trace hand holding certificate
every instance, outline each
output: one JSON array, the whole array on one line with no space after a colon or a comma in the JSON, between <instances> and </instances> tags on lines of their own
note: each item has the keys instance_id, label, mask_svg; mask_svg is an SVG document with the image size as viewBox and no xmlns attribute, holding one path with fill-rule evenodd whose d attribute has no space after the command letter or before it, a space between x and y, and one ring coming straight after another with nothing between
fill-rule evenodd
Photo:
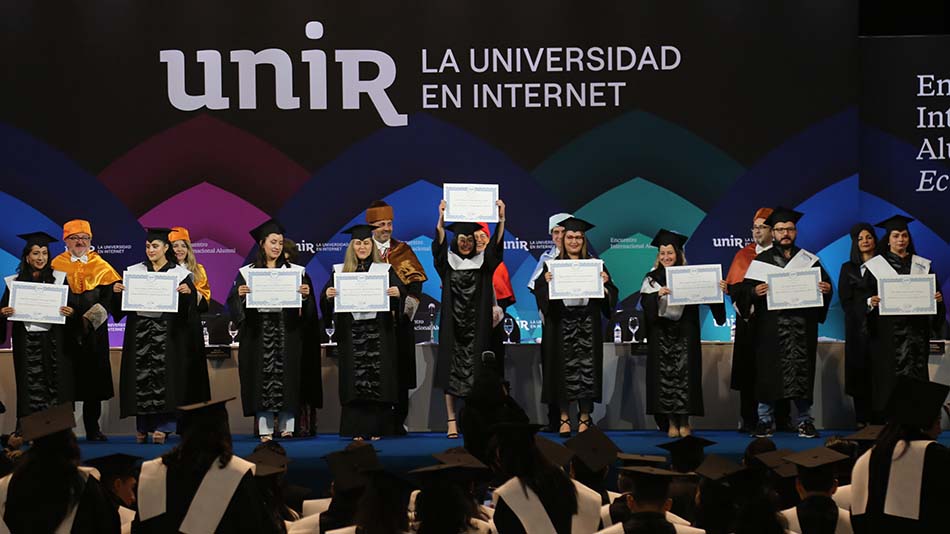
<instances>
[{"instance_id":1,"label":"hand holding certificate","mask_svg":"<svg viewBox=\"0 0 950 534\"><path fill-rule=\"evenodd\" d=\"M499 199L499 188L497 184L492 185L486 184L455 184L445 183L443 187L443 198L446 202L444 217L444 222L481 222L494 223L499 221L498 207L495 202Z\"/></svg>"},{"instance_id":2,"label":"hand holding certificate","mask_svg":"<svg viewBox=\"0 0 950 534\"><path fill-rule=\"evenodd\" d=\"M797 309L823 306L823 297L819 287L821 280L821 273L820 268L815 267L806 269L767 273L768 292L767 297L767 306L770 311L786 309Z\"/></svg>"},{"instance_id":3,"label":"hand holding certificate","mask_svg":"<svg viewBox=\"0 0 950 534\"><path fill-rule=\"evenodd\" d=\"M9 306L15 309L15 313L7 318L14 321L55 324L65 324L65 317L60 312L60 308L66 306L68 295L69 287L65 285L17 281L12 281L11 288Z\"/></svg>"},{"instance_id":4,"label":"hand holding certificate","mask_svg":"<svg viewBox=\"0 0 950 534\"><path fill-rule=\"evenodd\" d=\"M293 269L277 268L273 269L265 268L255 268L246 270L246 283L250 290L246 297L246 307L251 308L300 308L302 304L302 297L300 290L302 283L302 269Z\"/></svg>"},{"instance_id":5,"label":"hand holding certificate","mask_svg":"<svg viewBox=\"0 0 950 534\"><path fill-rule=\"evenodd\" d=\"M719 283L722 278L721 265L708 265L675 266L666 268L667 286L671 290L668 299L668 304L673 305L715 304L723 302L723 293Z\"/></svg>"},{"instance_id":6,"label":"hand holding certificate","mask_svg":"<svg viewBox=\"0 0 950 534\"><path fill-rule=\"evenodd\" d=\"M388 294L389 282L389 276L388 272L375 273L371 272L339 272L334 274L334 287L336 291L334 299L334 313L343 313L388 312L390 305L390 298Z\"/></svg>"},{"instance_id":7,"label":"hand holding certificate","mask_svg":"<svg viewBox=\"0 0 950 534\"><path fill-rule=\"evenodd\" d=\"M177 272L162 272L132 271L127 270L123 274L123 284L126 288L122 292L122 311L165 313L178 313L178 286L181 280Z\"/></svg>"},{"instance_id":8,"label":"hand holding certificate","mask_svg":"<svg viewBox=\"0 0 950 534\"><path fill-rule=\"evenodd\" d=\"M549 286L549 299L556 300L590 298L604 298L604 283L602 275L603 269L603 261L598 259L574 260L548 260L546 264L552 276Z\"/></svg>"},{"instance_id":9,"label":"hand holding certificate","mask_svg":"<svg viewBox=\"0 0 950 534\"><path fill-rule=\"evenodd\" d=\"M879 310L880 315L935 315L937 311L937 304L935 299L936 289L936 283L934 274L926 274L924 275L900 275L895 277L878 279L878 293L880 297Z\"/></svg>"}]
</instances>

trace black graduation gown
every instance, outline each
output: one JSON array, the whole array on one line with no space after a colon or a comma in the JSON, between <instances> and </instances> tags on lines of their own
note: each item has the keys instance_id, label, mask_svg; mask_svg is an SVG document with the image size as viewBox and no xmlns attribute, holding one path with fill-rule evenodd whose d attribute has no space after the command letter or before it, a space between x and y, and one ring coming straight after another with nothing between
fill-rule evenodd
<instances>
[{"instance_id":1,"label":"black graduation gown","mask_svg":"<svg viewBox=\"0 0 950 534\"><path fill-rule=\"evenodd\" d=\"M647 414L675 414L704 415L702 388L702 362L701 329L698 305L685 306L680 319L674 320L659 316L659 293L641 294L641 304L647 329L648 348L646 390ZM661 266L646 275L659 287L666 286L666 269ZM725 323L725 307L722 303L709 306L718 325Z\"/></svg>"},{"instance_id":2,"label":"black graduation gown","mask_svg":"<svg viewBox=\"0 0 950 534\"><path fill-rule=\"evenodd\" d=\"M923 380L929 380L928 364L929 360L929 339L938 337L946 316L946 306L944 302L937 302L937 314L930 316L881 316L876 307L868 316L868 328L870 335L870 344L872 387L872 407L875 412L881 413L885 411L888 399L899 375L907 375ZM889 252L881 254L899 275L910 274L912 255L903 259ZM877 295L877 279L868 272L871 295ZM929 272L935 274L931 265Z\"/></svg>"},{"instance_id":3,"label":"black graduation gown","mask_svg":"<svg viewBox=\"0 0 950 534\"><path fill-rule=\"evenodd\" d=\"M542 353L545 357L542 390L542 403L563 403L576 400L602 401L602 390L604 320L610 318L618 297L618 289L611 280L604 284L606 294L604 298L589 299L586 306L566 306L562 300L552 300L548 299L549 287L544 275L548 270L546 264L535 283L535 294L546 322L542 337ZM605 265L604 272L610 274Z\"/></svg>"},{"instance_id":4,"label":"black graduation gown","mask_svg":"<svg viewBox=\"0 0 950 534\"><path fill-rule=\"evenodd\" d=\"M66 304L74 310L73 316L67 318L65 326L65 352L74 360L75 382L75 401L99 401L109 399L114 396L114 391L109 346L108 321L104 322L95 330L85 328L83 315L96 304L100 304L106 311L113 312L113 284L104 284L81 293L74 293L71 289Z\"/></svg>"},{"instance_id":5,"label":"black graduation gown","mask_svg":"<svg viewBox=\"0 0 950 534\"><path fill-rule=\"evenodd\" d=\"M189 382L207 380L207 371L204 365L199 368L206 376L192 378L189 373L196 366L192 363L197 360L204 364L204 350L197 345L201 329L197 303L197 294L191 275L182 281L191 289L191 294L178 294L178 313L164 313L158 318L145 317L135 312L121 312L121 293L115 295L114 316L117 321L126 316L120 373L120 416L173 413L177 407L190 401L187 396ZM177 266L169 262L157 272L167 272ZM149 272L155 272L150 262L143 262Z\"/></svg>"},{"instance_id":6,"label":"black graduation gown","mask_svg":"<svg viewBox=\"0 0 950 534\"><path fill-rule=\"evenodd\" d=\"M16 387L17 409L17 418L23 417L54 405L72 401L75 394L73 360L66 355L64 343L65 325L51 325L50 329L44 332L27 332L26 323L19 321L9 321L12 325L12 349ZM0 343L6 342L8 318L0 316ZM0 308L9 306L10 292L7 288L0 300Z\"/></svg>"},{"instance_id":7,"label":"black graduation gown","mask_svg":"<svg viewBox=\"0 0 950 534\"><path fill-rule=\"evenodd\" d=\"M492 307L494 302L493 273L503 258L503 244L493 239L482 253L482 263L479 269L457 271L449 265L450 238L446 234L443 243L433 240L432 247L434 265L442 281L442 290L438 354L434 384L449 394L460 397L467 396L481 365L481 355L483 351L492 350Z\"/></svg>"},{"instance_id":8,"label":"black graduation gown","mask_svg":"<svg viewBox=\"0 0 950 534\"><path fill-rule=\"evenodd\" d=\"M754 317L742 316L737 313L735 317L735 331L733 344L732 363L730 378L730 389L750 393L754 392L755 382L755 324ZM733 295L739 290L740 284L729 284L728 291L731 300L735 303L737 298Z\"/></svg>"},{"instance_id":9,"label":"black graduation gown","mask_svg":"<svg viewBox=\"0 0 950 534\"><path fill-rule=\"evenodd\" d=\"M84 485L71 530L71 534L119 534L121 530L120 518L116 507L113 506L106 494L106 490L93 476L88 476ZM27 513L34 514L43 513L43 501L42 496L37 496L36 506ZM17 525L13 525L6 519L8 515L3 518L12 532L17 532ZM15 483L12 479L11 485Z\"/></svg>"},{"instance_id":10,"label":"black graduation gown","mask_svg":"<svg viewBox=\"0 0 950 534\"><path fill-rule=\"evenodd\" d=\"M498 534L530 534L531 530L526 530L521 521L506 503L503 498L499 497L495 507L495 511L493 515L492 520ZM573 516L565 511L561 510L550 509L548 506L544 506L546 512L557 534L571 534Z\"/></svg>"},{"instance_id":11,"label":"black graduation gown","mask_svg":"<svg viewBox=\"0 0 950 534\"><path fill-rule=\"evenodd\" d=\"M318 328L315 291L309 276L304 272L301 283L311 286L311 295L302 300L302 307L287 309L277 312L261 312L255 308L246 308L245 298L238 296L237 287L247 284L244 277L239 273L228 299L231 320L239 324L239 370L242 404L245 416L253 416L258 412L296 411L301 403L300 379L302 358L319 358L320 347L316 342L317 336L308 335L308 329ZM314 388L320 388L319 396L322 400L322 380L310 385Z\"/></svg>"},{"instance_id":12,"label":"black graduation gown","mask_svg":"<svg viewBox=\"0 0 950 534\"><path fill-rule=\"evenodd\" d=\"M391 267L389 272L389 285L400 288L400 297L390 298L390 313L377 313L374 319L356 320L351 313L334 313L334 301L326 297L326 290L333 285L333 276L329 279L320 294L320 306L324 318L332 316L335 323L339 372L339 394L342 407L340 434L344 436L380 436L393 432L392 407L396 402L399 383L398 363L399 351L396 335L396 314L401 313L405 288ZM368 271L368 264L360 267L359 271Z\"/></svg>"},{"instance_id":13,"label":"black graduation gown","mask_svg":"<svg viewBox=\"0 0 950 534\"><path fill-rule=\"evenodd\" d=\"M753 305L755 312L756 399L765 403L788 398L812 399L817 355L818 324L824 322L833 292L823 294L823 307L768 311L766 296L755 296L754 289L761 281L746 279L740 284L736 284L733 296L743 317L750 314ZM783 268L789 261L782 255L781 247L775 246L756 256L755 260ZM822 281L830 283L830 277L818 261ZM794 257L800 249L792 246L790 258Z\"/></svg>"},{"instance_id":14,"label":"black graduation gown","mask_svg":"<svg viewBox=\"0 0 950 534\"><path fill-rule=\"evenodd\" d=\"M629 517L623 524L623 530L624 534L675 534L676 531L674 525L667 520L665 514L657 512L640 512L636 513L631 513Z\"/></svg>"},{"instance_id":15,"label":"black graduation gown","mask_svg":"<svg viewBox=\"0 0 950 534\"><path fill-rule=\"evenodd\" d=\"M178 532L178 528L186 516L192 500L206 472L193 472L193 466L172 465L168 467L166 478L166 509L165 513L143 522L137 516L132 525L132 532L146 534L162 534ZM242 479L231 498L215 532L219 534L241 533L248 534L267 534L280 532L268 516L263 497L254 479L254 475L248 471Z\"/></svg>"},{"instance_id":16,"label":"black graduation gown","mask_svg":"<svg viewBox=\"0 0 950 534\"><path fill-rule=\"evenodd\" d=\"M870 365L871 367L868 321L868 299L876 293L876 282L872 274L867 270L862 276L860 265L847 261L842 264L838 280L839 299L845 316L845 391L852 396L868 395L866 391Z\"/></svg>"},{"instance_id":17,"label":"black graduation gown","mask_svg":"<svg viewBox=\"0 0 950 534\"><path fill-rule=\"evenodd\" d=\"M852 527L855 534L933 534L947 531L947 506L950 501L950 450L939 443L932 443L926 447L920 493L920 507L918 520L914 520L883 514L884 502L887 491L887 481L884 481L884 488L880 499L874 499L869 495L865 514L851 516ZM872 471L869 475L869 484L876 484L875 475Z\"/></svg>"}]
</instances>

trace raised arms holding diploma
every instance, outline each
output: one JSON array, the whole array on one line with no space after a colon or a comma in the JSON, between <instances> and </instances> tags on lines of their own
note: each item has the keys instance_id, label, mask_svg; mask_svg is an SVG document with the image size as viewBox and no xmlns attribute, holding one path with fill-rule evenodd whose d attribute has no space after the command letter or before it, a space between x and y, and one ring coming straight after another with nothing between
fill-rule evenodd
<instances>
[{"instance_id":1,"label":"raised arms holding diploma","mask_svg":"<svg viewBox=\"0 0 950 534\"><path fill-rule=\"evenodd\" d=\"M455 184L445 183L443 187L443 198L446 202L445 217L445 222L483 222L492 223L499 222L500 215L496 203L499 198L499 188L497 184Z\"/></svg>"}]
</instances>

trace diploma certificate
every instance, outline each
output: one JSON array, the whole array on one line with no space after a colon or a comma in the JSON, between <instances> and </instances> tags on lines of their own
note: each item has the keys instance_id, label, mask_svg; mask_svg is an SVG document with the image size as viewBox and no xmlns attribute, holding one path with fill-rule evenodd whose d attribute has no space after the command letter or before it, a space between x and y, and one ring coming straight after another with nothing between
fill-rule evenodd
<instances>
[{"instance_id":1,"label":"diploma certificate","mask_svg":"<svg viewBox=\"0 0 950 534\"><path fill-rule=\"evenodd\" d=\"M767 303L768 310L796 309L823 306L823 298L817 284L821 281L820 268L815 267L806 269L768 273L766 283L768 284Z\"/></svg>"},{"instance_id":2,"label":"diploma certificate","mask_svg":"<svg viewBox=\"0 0 950 534\"><path fill-rule=\"evenodd\" d=\"M549 299L554 300L592 298L604 298L604 284L601 274L603 270L603 261L598 259L588 259L586 260L550 260L545 263L552 274L552 279L549 285Z\"/></svg>"},{"instance_id":3,"label":"diploma certificate","mask_svg":"<svg viewBox=\"0 0 950 534\"><path fill-rule=\"evenodd\" d=\"M15 313L7 319L14 321L55 324L65 324L65 317L60 312L60 308L67 305L69 287L65 285L40 283L20 281L11 282L9 306L15 308Z\"/></svg>"},{"instance_id":4,"label":"diploma certificate","mask_svg":"<svg viewBox=\"0 0 950 534\"><path fill-rule=\"evenodd\" d=\"M678 266L666 268L667 286L670 290L668 298L668 305L674 305L715 304L723 302L723 294L719 284L722 279L721 266L717 264L704 265Z\"/></svg>"},{"instance_id":5,"label":"diploma certificate","mask_svg":"<svg viewBox=\"0 0 950 534\"><path fill-rule=\"evenodd\" d=\"M246 282L251 291L246 296L246 307L251 308L267 308L271 309L286 308L300 308L302 304L302 295L298 292L302 282L302 270L278 268L271 269L265 268L254 268L247 270Z\"/></svg>"},{"instance_id":6,"label":"diploma certificate","mask_svg":"<svg viewBox=\"0 0 950 534\"><path fill-rule=\"evenodd\" d=\"M389 272L376 273L368 272L353 272L343 273L334 273L334 286L337 292L334 300L334 313L387 312L390 308L390 297L386 294L389 287Z\"/></svg>"},{"instance_id":7,"label":"diploma certificate","mask_svg":"<svg viewBox=\"0 0 950 534\"><path fill-rule=\"evenodd\" d=\"M123 284L126 288L122 293L122 303L121 307L122 311L165 313L177 313L179 302L177 288L180 282L180 278L177 272L164 272L130 271L123 272Z\"/></svg>"},{"instance_id":8,"label":"diploma certificate","mask_svg":"<svg viewBox=\"0 0 950 534\"><path fill-rule=\"evenodd\" d=\"M937 311L937 304L935 299L936 287L935 277L932 273L923 275L901 275L891 278L878 278L878 294L880 298L879 311L880 315L935 315Z\"/></svg>"},{"instance_id":9,"label":"diploma certificate","mask_svg":"<svg viewBox=\"0 0 950 534\"><path fill-rule=\"evenodd\" d=\"M445 183L443 187L443 197L446 202L444 217L444 222L478 222L495 223L499 221L498 207L495 202L499 199L499 186L495 184L455 184Z\"/></svg>"}]
</instances>

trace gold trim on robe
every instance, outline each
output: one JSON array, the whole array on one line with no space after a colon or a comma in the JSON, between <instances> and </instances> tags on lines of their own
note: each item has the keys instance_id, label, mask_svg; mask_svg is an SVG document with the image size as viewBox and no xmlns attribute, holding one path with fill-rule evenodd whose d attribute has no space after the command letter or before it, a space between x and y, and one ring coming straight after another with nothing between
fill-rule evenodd
<instances>
[{"instance_id":1,"label":"gold trim on robe","mask_svg":"<svg viewBox=\"0 0 950 534\"><path fill-rule=\"evenodd\" d=\"M211 290L207 274L205 268L200 264L196 264L196 272L194 274L194 282L197 292L204 298L206 302L211 302Z\"/></svg>"},{"instance_id":2,"label":"gold trim on robe","mask_svg":"<svg viewBox=\"0 0 950 534\"><path fill-rule=\"evenodd\" d=\"M395 272L402 282L407 285L416 282L425 282L427 279L424 269L407 243L391 239L391 246L386 261L393 266Z\"/></svg>"},{"instance_id":3,"label":"gold trim on robe","mask_svg":"<svg viewBox=\"0 0 950 534\"><path fill-rule=\"evenodd\" d=\"M121 276L117 273L113 267L96 253L91 251L86 253L88 260L86 264L80 261L70 262L71 254L67 251L54 258L51 263L52 268L66 273L68 285L73 293L80 294L102 285L108 285L121 280Z\"/></svg>"}]
</instances>

